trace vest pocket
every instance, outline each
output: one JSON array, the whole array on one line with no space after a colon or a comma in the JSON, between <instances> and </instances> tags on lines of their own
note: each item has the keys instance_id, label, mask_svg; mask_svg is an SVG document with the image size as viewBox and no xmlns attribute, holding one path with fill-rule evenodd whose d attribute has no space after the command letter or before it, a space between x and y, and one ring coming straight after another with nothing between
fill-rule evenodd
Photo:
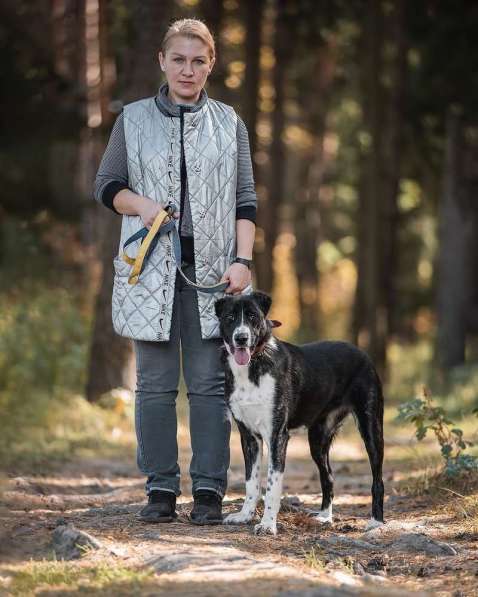
<instances>
[{"instance_id":1,"label":"vest pocket","mask_svg":"<svg viewBox=\"0 0 478 597\"><path fill-rule=\"evenodd\" d=\"M113 327L116 333L122 336L133 338L143 339L144 330L152 318L145 306L150 294L140 278L136 285L131 285L128 281L132 266L127 263L119 256L113 259L114 275L112 297L112 317Z\"/></svg>"}]
</instances>

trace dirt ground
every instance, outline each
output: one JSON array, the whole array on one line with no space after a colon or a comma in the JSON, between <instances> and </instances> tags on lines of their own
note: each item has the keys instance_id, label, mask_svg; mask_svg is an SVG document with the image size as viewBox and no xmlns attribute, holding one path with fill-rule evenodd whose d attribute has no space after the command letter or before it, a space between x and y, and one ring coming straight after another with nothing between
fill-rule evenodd
<instances>
[{"instance_id":1,"label":"dirt ground","mask_svg":"<svg viewBox=\"0 0 478 597\"><path fill-rule=\"evenodd\" d=\"M139 522L134 516L144 501L143 479L136 470L133 452L130 460L74 460L50 475L8 476L2 502L0 549L0 594L70 595L76 593L106 595L154 595L162 593L177 595L389 595L427 594L463 596L478 595L478 529L467 524L466 516L459 516L453 506L458 497L444 490L439 498L413 497L397 489L400 480L410 472L410 462L400 456L401 440L395 440L388 433L384 477L386 489L385 513L387 526L367 533L365 527L370 515L370 478L368 464L358 434L350 428L337 441L331 454L336 480L333 524L319 525L305 512L305 508L320 509L320 488L316 468L309 456L306 436L301 432L294 434L290 441L284 488L284 508L279 517L279 534L275 537L253 536L252 525L199 527L188 524L191 496L187 473L190 455L187 430L180 428L180 446L183 494L179 499L179 520L172 524L152 525ZM98 540L100 548L85 551L83 558L66 563L80 578L83 569L101 564L112 570L116 567L150 571L142 580L113 580L96 587L70 581L50 584L46 576L33 588L16 584L16 575L36 562L52 561L52 536L54 528L69 522ZM224 513L239 509L244 494L243 465L238 434L234 431L228 492L224 504Z\"/></svg>"}]
</instances>

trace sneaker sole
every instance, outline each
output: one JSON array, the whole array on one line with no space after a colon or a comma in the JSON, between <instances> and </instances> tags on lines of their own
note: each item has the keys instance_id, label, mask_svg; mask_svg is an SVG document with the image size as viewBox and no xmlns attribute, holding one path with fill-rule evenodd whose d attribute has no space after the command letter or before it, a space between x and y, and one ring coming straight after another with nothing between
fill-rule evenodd
<instances>
[{"instance_id":1,"label":"sneaker sole","mask_svg":"<svg viewBox=\"0 0 478 597\"><path fill-rule=\"evenodd\" d=\"M190 518L191 519L189 519L191 523L197 526L212 525L219 525L223 523L223 519L198 520L194 520Z\"/></svg>"},{"instance_id":2,"label":"sneaker sole","mask_svg":"<svg viewBox=\"0 0 478 597\"><path fill-rule=\"evenodd\" d=\"M137 519L140 521L150 523L165 523L172 522L177 520L177 515L175 516L157 517L150 516L152 517L137 515Z\"/></svg>"}]
</instances>

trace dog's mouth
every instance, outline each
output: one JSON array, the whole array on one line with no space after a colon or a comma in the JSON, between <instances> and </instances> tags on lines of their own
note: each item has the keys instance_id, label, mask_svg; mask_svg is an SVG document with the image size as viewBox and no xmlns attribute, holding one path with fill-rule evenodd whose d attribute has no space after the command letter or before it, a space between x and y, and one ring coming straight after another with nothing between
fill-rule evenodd
<instances>
[{"instance_id":1,"label":"dog's mouth","mask_svg":"<svg viewBox=\"0 0 478 597\"><path fill-rule=\"evenodd\" d=\"M246 365L250 363L251 357L251 352L249 347L236 347L232 346L232 351L235 362L239 365Z\"/></svg>"}]
</instances>

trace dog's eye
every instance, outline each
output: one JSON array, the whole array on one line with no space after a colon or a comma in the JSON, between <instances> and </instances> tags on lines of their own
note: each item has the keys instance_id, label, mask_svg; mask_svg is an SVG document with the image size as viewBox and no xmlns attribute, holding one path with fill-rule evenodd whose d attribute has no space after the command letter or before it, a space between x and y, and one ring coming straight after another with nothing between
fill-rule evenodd
<instances>
[{"instance_id":1,"label":"dog's eye","mask_svg":"<svg viewBox=\"0 0 478 597\"><path fill-rule=\"evenodd\" d=\"M233 321L235 318L234 314L228 314L227 316L227 320L229 321Z\"/></svg>"}]
</instances>

